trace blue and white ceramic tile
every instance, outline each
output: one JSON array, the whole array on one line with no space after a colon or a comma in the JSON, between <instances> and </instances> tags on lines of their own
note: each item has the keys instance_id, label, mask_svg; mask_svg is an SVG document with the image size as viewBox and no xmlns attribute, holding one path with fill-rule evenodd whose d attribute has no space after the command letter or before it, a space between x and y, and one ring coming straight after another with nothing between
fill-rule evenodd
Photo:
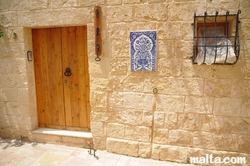
<instances>
[{"instance_id":1,"label":"blue and white ceramic tile","mask_svg":"<svg viewBox=\"0 0 250 166\"><path fill-rule=\"evenodd\" d=\"M130 32L130 45L131 65L131 70L134 71L155 71L156 69L156 31L137 31L135 32Z\"/></svg>"}]
</instances>

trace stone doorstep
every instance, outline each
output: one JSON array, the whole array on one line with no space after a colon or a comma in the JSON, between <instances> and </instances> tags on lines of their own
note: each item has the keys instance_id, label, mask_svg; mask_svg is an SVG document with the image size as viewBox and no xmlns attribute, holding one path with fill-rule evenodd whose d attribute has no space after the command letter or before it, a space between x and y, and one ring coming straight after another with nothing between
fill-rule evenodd
<instances>
[{"instance_id":1,"label":"stone doorstep","mask_svg":"<svg viewBox=\"0 0 250 166\"><path fill-rule=\"evenodd\" d=\"M89 145L92 141L92 134L91 132L79 131L75 131L63 130L47 128L39 128L33 131L32 130L32 135L30 139L32 141L46 143L52 143L65 145L72 146L80 147L89 148Z\"/></svg>"}]
</instances>

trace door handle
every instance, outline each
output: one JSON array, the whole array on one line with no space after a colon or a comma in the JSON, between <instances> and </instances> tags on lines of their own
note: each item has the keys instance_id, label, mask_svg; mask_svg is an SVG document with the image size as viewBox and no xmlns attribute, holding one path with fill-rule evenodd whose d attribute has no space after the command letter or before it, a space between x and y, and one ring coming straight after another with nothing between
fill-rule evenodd
<instances>
[{"instance_id":1,"label":"door handle","mask_svg":"<svg viewBox=\"0 0 250 166\"><path fill-rule=\"evenodd\" d=\"M65 70L64 75L67 76L71 76L71 70L68 66Z\"/></svg>"}]
</instances>

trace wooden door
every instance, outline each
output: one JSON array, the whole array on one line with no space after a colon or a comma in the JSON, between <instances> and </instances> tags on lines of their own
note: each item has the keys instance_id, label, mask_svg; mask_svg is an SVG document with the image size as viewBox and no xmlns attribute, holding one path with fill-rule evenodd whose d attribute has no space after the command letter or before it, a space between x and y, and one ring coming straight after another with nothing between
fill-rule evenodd
<instances>
[{"instance_id":1,"label":"wooden door","mask_svg":"<svg viewBox=\"0 0 250 166\"><path fill-rule=\"evenodd\" d=\"M86 130L90 129L89 84L88 64L87 53L87 30L85 25L80 27L49 28L43 29L32 29L33 43L33 48L35 71L37 104L39 127L57 128L61 129ZM71 75L64 74L67 67L71 70Z\"/></svg>"}]
</instances>

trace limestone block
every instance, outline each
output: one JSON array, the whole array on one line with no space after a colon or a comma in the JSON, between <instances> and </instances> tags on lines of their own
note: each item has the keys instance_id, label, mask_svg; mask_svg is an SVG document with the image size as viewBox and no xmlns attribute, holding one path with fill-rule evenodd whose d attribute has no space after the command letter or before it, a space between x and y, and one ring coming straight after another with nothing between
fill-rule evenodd
<instances>
[{"instance_id":1,"label":"limestone block","mask_svg":"<svg viewBox=\"0 0 250 166\"><path fill-rule=\"evenodd\" d=\"M180 58L187 59L189 59L189 63L191 63L192 65L191 58L189 58L193 55L193 51L192 47L193 45L193 41L186 41L179 40L175 41L175 57L178 58L178 61L180 65L182 62ZM183 32L185 30L184 26L181 30ZM189 32L191 31L187 32L187 33L191 33ZM187 35L185 34L183 33L183 35ZM182 72L184 72L183 69Z\"/></svg>"},{"instance_id":2,"label":"limestone block","mask_svg":"<svg viewBox=\"0 0 250 166\"><path fill-rule=\"evenodd\" d=\"M250 9L249 11L250 2L249 1L241 0L240 0L239 5L240 5L239 8L241 11L240 17L241 16L243 18L250 19Z\"/></svg>"},{"instance_id":3,"label":"limestone block","mask_svg":"<svg viewBox=\"0 0 250 166\"><path fill-rule=\"evenodd\" d=\"M94 137L103 137L104 135L104 126L103 122L91 122L91 131Z\"/></svg>"},{"instance_id":4,"label":"limestone block","mask_svg":"<svg viewBox=\"0 0 250 166\"><path fill-rule=\"evenodd\" d=\"M176 59L168 59L162 58L158 60L158 70L160 75L167 76L180 76L181 72L181 65L180 60Z\"/></svg>"},{"instance_id":5,"label":"limestone block","mask_svg":"<svg viewBox=\"0 0 250 166\"><path fill-rule=\"evenodd\" d=\"M116 57L116 58L112 60L110 64L111 68L111 74L113 75L122 74L126 74L128 69L128 58L118 57Z\"/></svg>"},{"instance_id":6,"label":"limestone block","mask_svg":"<svg viewBox=\"0 0 250 166\"><path fill-rule=\"evenodd\" d=\"M107 93L99 91L92 91L90 97L90 102L91 100L90 104L96 107L106 107L107 105Z\"/></svg>"},{"instance_id":7,"label":"limestone block","mask_svg":"<svg viewBox=\"0 0 250 166\"><path fill-rule=\"evenodd\" d=\"M213 104L213 98L211 97L198 97L190 96L186 96L185 101L185 108L184 112L188 112L204 114L212 114Z\"/></svg>"},{"instance_id":8,"label":"limestone block","mask_svg":"<svg viewBox=\"0 0 250 166\"><path fill-rule=\"evenodd\" d=\"M165 79L164 86L165 84L165 89L162 91L166 94L177 95L194 95L199 96L203 95L203 80L199 78L179 78L171 77L167 79Z\"/></svg>"},{"instance_id":9,"label":"limestone block","mask_svg":"<svg viewBox=\"0 0 250 166\"><path fill-rule=\"evenodd\" d=\"M135 4L148 2L145 0L124 0L124 2L123 0L124 4Z\"/></svg>"},{"instance_id":10,"label":"limestone block","mask_svg":"<svg viewBox=\"0 0 250 166\"><path fill-rule=\"evenodd\" d=\"M250 108L250 99L244 98L242 100L242 109L241 116L244 117L250 117L250 110L249 112Z\"/></svg>"},{"instance_id":11,"label":"limestone block","mask_svg":"<svg viewBox=\"0 0 250 166\"><path fill-rule=\"evenodd\" d=\"M250 133L250 118L241 118L225 117L224 120L224 131L229 133L244 134L246 135Z\"/></svg>"},{"instance_id":12,"label":"limestone block","mask_svg":"<svg viewBox=\"0 0 250 166\"><path fill-rule=\"evenodd\" d=\"M18 88L18 101L24 103L29 103L29 97L28 88Z\"/></svg>"},{"instance_id":13,"label":"limestone block","mask_svg":"<svg viewBox=\"0 0 250 166\"><path fill-rule=\"evenodd\" d=\"M182 96L175 96L161 95L157 95L156 102L157 100L157 102L156 106L157 110L164 110L164 112L183 112L184 108L184 99L186 99Z\"/></svg>"},{"instance_id":14,"label":"limestone block","mask_svg":"<svg viewBox=\"0 0 250 166\"><path fill-rule=\"evenodd\" d=\"M119 39L128 40L129 38L129 28L126 23L108 23L108 27L107 31L108 33L109 39L116 40L121 40Z\"/></svg>"},{"instance_id":15,"label":"limestone block","mask_svg":"<svg viewBox=\"0 0 250 166\"><path fill-rule=\"evenodd\" d=\"M1 107L0 112L0 116L7 115L7 106L6 102L4 102L0 101L0 109Z\"/></svg>"},{"instance_id":16,"label":"limestone block","mask_svg":"<svg viewBox=\"0 0 250 166\"><path fill-rule=\"evenodd\" d=\"M231 82L225 79L205 79L204 88L204 92L207 96L220 97L229 97L231 93Z\"/></svg>"},{"instance_id":17,"label":"limestone block","mask_svg":"<svg viewBox=\"0 0 250 166\"><path fill-rule=\"evenodd\" d=\"M132 22L128 24L130 25L126 24L129 28L129 31L137 31L142 30L142 31L146 29L149 30L155 30L156 28L156 22L152 22L145 21L141 22ZM158 38L157 40L159 41Z\"/></svg>"},{"instance_id":18,"label":"limestone block","mask_svg":"<svg viewBox=\"0 0 250 166\"><path fill-rule=\"evenodd\" d=\"M133 14L132 9L134 9L130 6L117 6L113 7L114 6L110 7L107 7L107 22L122 22L131 21L132 19Z\"/></svg>"},{"instance_id":19,"label":"limestone block","mask_svg":"<svg viewBox=\"0 0 250 166\"><path fill-rule=\"evenodd\" d=\"M4 27L13 27L17 26L17 21L16 12L12 11L14 12L10 12L10 11L8 12L3 12L0 14L1 22L1 26Z\"/></svg>"},{"instance_id":20,"label":"limestone block","mask_svg":"<svg viewBox=\"0 0 250 166\"><path fill-rule=\"evenodd\" d=\"M10 74L4 74L3 77L3 86L6 87L18 87L18 88L22 87L26 87L28 83L27 82L27 75L24 73L21 74L17 73L12 73Z\"/></svg>"},{"instance_id":21,"label":"limestone block","mask_svg":"<svg viewBox=\"0 0 250 166\"><path fill-rule=\"evenodd\" d=\"M160 149L160 160L165 160L169 161L182 162L186 163L187 162L188 148L175 146L166 145L162 145Z\"/></svg>"},{"instance_id":22,"label":"limestone block","mask_svg":"<svg viewBox=\"0 0 250 166\"><path fill-rule=\"evenodd\" d=\"M157 3L159 4L150 4L146 5L146 4L135 6L134 11L135 11L134 16L134 20L137 21L145 21L149 20L156 21L163 21L167 20L167 13L168 9L166 5L167 4L161 3Z\"/></svg>"},{"instance_id":23,"label":"limestone block","mask_svg":"<svg viewBox=\"0 0 250 166\"><path fill-rule=\"evenodd\" d=\"M244 152L249 153L250 151L250 136L246 136L242 135L238 137L238 147L240 152Z\"/></svg>"},{"instance_id":24,"label":"limestone block","mask_svg":"<svg viewBox=\"0 0 250 166\"><path fill-rule=\"evenodd\" d=\"M17 73L22 73L23 74L27 72L26 66L27 64L26 63L26 59L24 58L18 58L18 57L14 59L14 63L15 65L13 67L13 71ZM33 70L32 73L34 72Z\"/></svg>"},{"instance_id":25,"label":"limestone block","mask_svg":"<svg viewBox=\"0 0 250 166\"><path fill-rule=\"evenodd\" d=\"M133 156L137 157L138 155L139 147L139 143L135 141L131 141L123 140L119 139L107 138L107 151L110 152L121 154L132 156Z\"/></svg>"},{"instance_id":26,"label":"limestone block","mask_svg":"<svg viewBox=\"0 0 250 166\"><path fill-rule=\"evenodd\" d=\"M169 130L167 129L154 129L153 139L153 143L163 144L167 145L165 144L168 144L168 136Z\"/></svg>"},{"instance_id":27,"label":"limestone block","mask_svg":"<svg viewBox=\"0 0 250 166\"><path fill-rule=\"evenodd\" d=\"M178 127L181 129L192 131L200 130L202 126L202 121L201 123L202 117L198 114L179 114L178 117Z\"/></svg>"},{"instance_id":28,"label":"limestone block","mask_svg":"<svg viewBox=\"0 0 250 166\"><path fill-rule=\"evenodd\" d=\"M186 146L192 146L193 144L193 133L191 132L186 131L182 130L170 130L169 133L169 144L171 145Z\"/></svg>"},{"instance_id":29,"label":"limestone block","mask_svg":"<svg viewBox=\"0 0 250 166\"><path fill-rule=\"evenodd\" d=\"M123 107L124 105L124 103L123 92L113 92L109 94L108 97L109 106L112 107Z\"/></svg>"},{"instance_id":30,"label":"limestone block","mask_svg":"<svg viewBox=\"0 0 250 166\"><path fill-rule=\"evenodd\" d=\"M125 134L124 138L127 139L132 140L145 142L146 143L151 141L151 128L142 126L126 126L125 129Z\"/></svg>"},{"instance_id":31,"label":"limestone block","mask_svg":"<svg viewBox=\"0 0 250 166\"><path fill-rule=\"evenodd\" d=\"M35 12L28 11L30 12L19 12L17 16L18 24L18 26L24 27L37 26L35 27L42 26L53 26L74 25L85 25L88 23L93 22L93 16L90 14L92 10L89 8L61 8L63 9L52 10L54 11L40 10L39 12L33 11Z\"/></svg>"},{"instance_id":32,"label":"limestone block","mask_svg":"<svg viewBox=\"0 0 250 166\"><path fill-rule=\"evenodd\" d=\"M118 138L122 138L120 139L124 138L125 129L124 125L116 123L108 123L107 126L107 137Z\"/></svg>"},{"instance_id":33,"label":"limestone block","mask_svg":"<svg viewBox=\"0 0 250 166\"><path fill-rule=\"evenodd\" d=\"M19 102L7 102L6 105L6 111L7 109L6 114L9 115L14 116L15 115L19 115L20 116L21 115L19 109Z\"/></svg>"},{"instance_id":34,"label":"limestone block","mask_svg":"<svg viewBox=\"0 0 250 166\"><path fill-rule=\"evenodd\" d=\"M58 0L53 0L51 3L51 7L56 9L57 8L70 7L74 7L78 6L78 1L76 0L62 0L64 1Z\"/></svg>"},{"instance_id":35,"label":"limestone block","mask_svg":"<svg viewBox=\"0 0 250 166\"><path fill-rule=\"evenodd\" d=\"M153 116L152 112L143 112L142 119L142 124L141 125L143 126L152 127Z\"/></svg>"},{"instance_id":36,"label":"limestone block","mask_svg":"<svg viewBox=\"0 0 250 166\"><path fill-rule=\"evenodd\" d=\"M206 3L206 8L208 12L209 10L208 14L214 14L216 10L217 11L220 11L219 14L225 14L228 9L230 9L230 13L232 13L236 14L239 8L238 9L240 1L235 1L231 0L229 1L219 1L221 2L215 1L208 1L208 3Z\"/></svg>"},{"instance_id":37,"label":"limestone block","mask_svg":"<svg viewBox=\"0 0 250 166\"><path fill-rule=\"evenodd\" d=\"M0 118L0 128L8 128L10 125L9 116L5 114L3 115L1 115Z\"/></svg>"},{"instance_id":38,"label":"limestone block","mask_svg":"<svg viewBox=\"0 0 250 166\"><path fill-rule=\"evenodd\" d=\"M154 115L154 127L157 128L163 128L165 119L165 114L161 112L155 112Z\"/></svg>"},{"instance_id":39,"label":"limestone block","mask_svg":"<svg viewBox=\"0 0 250 166\"><path fill-rule=\"evenodd\" d=\"M138 153L139 157L148 158L152 157L151 156L151 143L144 143L140 142L139 145L139 149Z\"/></svg>"},{"instance_id":40,"label":"limestone block","mask_svg":"<svg viewBox=\"0 0 250 166\"><path fill-rule=\"evenodd\" d=\"M250 20L249 19L245 19L243 23L242 21L241 28L242 26L241 31L241 38L244 39L245 39L249 40L250 38L250 32L246 30L250 28L250 24L249 26Z\"/></svg>"},{"instance_id":41,"label":"limestone block","mask_svg":"<svg viewBox=\"0 0 250 166\"><path fill-rule=\"evenodd\" d=\"M105 2L105 0L80 0L79 3L81 6L90 6L99 5L103 5Z\"/></svg>"},{"instance_id":42,"label":"limestone block","mask_svg":"<svg viewBox=\"0 0 250 166\"><path fill-rule=\"evenodd\" d=\"M211 65L196 65L192 64L191 59L187 60L184 60L182 63L182 75L185 77L192 77L205 78L209 78L214 77L214 67Z\"/></svg>"},{"instance_id":43,"label":"limestone block","mask_svg":"<svg viewBox=\"0 0 250 166\"><path fill-rule=\"evenodd\" d=\"M116 112L116 119L118 123L132 125L136 126L141 125L142 121L143 112L141 111L134 110L130 110L122 109L124 110L120 110Z\"/></svg>"},{"instance_id":44,"label":"limestone block","mask_svg":"<svg viewBox=\"0 0 250 166\"><path fill-rule=\"evenodd\" d=\"M212 133L204 132L196 131L195 133L194 131L193 146L195 147L209 149L215 149L215 147L214 138Z\"/></svg>"},{"instance_id":45,"label":"limestone block","mask_svg":"<svg viewBox=\"0 0 250 166\"><path fill-rule=\"evenodd\" d=\"M239 116L241 112L242 99L240 98L215 98L214 103L214 110L213 110L215 115L220 115L235 116Z\"/></svg>"},{"instance_id":46,"label":"limestone block","mask_svg":"<svg viewBox=\"0 0 250 166\"><path fill-rule=\"evenodd\" d=\"M131 92L131 91L134 92L141 92L143 89L144 77L142 76L128 76L130 77L125 77L124 81L123 79L124 87L124 91Z\"/></svg>"},{"instance_id":47,"label":"limestone block","mask_svg":"<svg viewBox=\"0 0 250 166\"><path fill-rule=\"evenodd\" d=\"M169 8L169 13L168 13L170 22L171 21L187 21L191 22L193 21L193 17L195 12L197 13L197 15L201 13L205 13L203 12L206 11L206 3L200 2L194 2L184 1L186 2L178 3L171 3L168 8ZM184 11L186 12L183 12Z\"/></svg>"},{"instance_id":48,"label":"limestone block","mask_svg":"<svg viewBox=\"0 0 250 166\"><path fill-rule=\"evenodd\" d=\"M158 41L157 45L158 43L158 48L157 52L158 51L157 55L159 59L160 59L163 58L170 59L174 56L172 55L175 55L175 42L171 40L158 40L157 43ZM157 34L165 33L164 32L163 30L159 31L158 29ZM158 62L159 64L160 60L159 60ZM163 36L162 34L161 36Z\"/></svg>"},{"instance_id":49,"label":"limestone block","mask_svg":"<svg viewBox=\"0 0 250 166\"><path fill-rule=\"evenodd\" d=\"M109 80L107 77L99 77L91 76L90 79L91 84L90 88L91 92L93 90L100 90L98 91L110 89L111 87Z\"/></svg>"},{"instance_id":50,"label":"limestone block","mask_svg":"<svg viewBox=\"0 0 250 166\"><path fill-rule=\"evenodd\" d=\"M204 131L214 133L219 133L217 134L224 132L224 117L222 116L206 115L202 115L201 118L202 127L201 127L203 132Z\"/></svg>"},{"instance_id":51,"label":"limestone block","mask_svg":"<svg viewBox=\"0 0 250 166\"><path fill-rule=\"evenodd\" d=\"M106 150L106 144L107 140L106 142L106 137L95 137L94 135L93 140L94 148L101 150Z\"/></svg>"},{"instance_id":52,"label":"limestone block","mask_svg":"<svg viewBox=\"0 0 250 166\"><path fill-rule=\"evenodd\" d=\"M3 88L1 89L0 90L0 97L1 101L18 101L19 97L18 94L18 90L15 88Z\"/></svg>"},{"instance_id":53,"label":"limestone block","mask_svg":"<svg viewBox=\"0 0 250 166\"><path fill-rule=\"evenodd\" d=\"M236 79L238 80L231 80L231 85L232 83L231 90L231 97L236 98L250 98L250 80Z\"/></svg>"},{"instance_id":54,"label":"limestone block","mask_svg":"<svg viewBox=\"0 0 250 166\"><path fill-rule=\"evenodd\" d=\"M110 1L107 1L107 5L109 6L116 5L121 5L122 4L122 0L114 0Z\"/></svg>"},{"instance_id":55,"label":"limestone block","mask_svg":"<svg viewBox=\"0 0 250 166\"><path fill-rule=\"evenodd\" d=\"M126 41L125 39L123 40L112 39L111 41L110 39L110 45L111 49L110 51L114 58L115 57L120 57L127 58L129 54L128 49L129 51L129 42L128 38Z\"/></svg>"},{"instance_id":56,"label":"limestone block","mask_svg":"<svg viewBox=\"0 0 250 166\"><path fill-rule=\"evenodd\" d=\"M104 111L106 112L100 112L95 111L91 112L91 121L107 122L112 122L116 119L115 118L114 112L110 112Z\"/></svg>"},{"instance_id":57,"label":"limestone block","mask_svg":"<svg viewBox=\"0 0 250 166\"><path fill-rule=\"evenodd\" d=\"M168 22L157 22L156 26L158 38L161 39L165 40L169 40L170 43L172 41L170 40L178 39L182 39L182 34L181 27L182 29L180 22L174 22L174 21L170 23ZM169 56L171 56L170 54ZM174 43L173 44L174 46Z\"/></svg>"},{"instance_id":58,"label":"limestone block","mask_svg":"<svg viewBox=\"0 0 250 166\"><path fill-rule=\"evenodd\" d=\"M175 129L179 128L178 127L177 123L178 121L178 114L174 112L170 112L166 114L165 117L164 127L170 130Z\"/></svg>"},{"instance_id":59,"label":"limestone block","mask_svg":"<svg viewBox=\"0 0 250 166\"><path fill-rule=\"evenodd\" d=\"M125 92L124 95L124 107L127 108L131 108L138 109L138 108L146 110L152 110L152 108L154 105L154 96L151 94L135 93L129 92Z\"/></svg>"},{"instance_id":60,"label":"limestone block","mask_svg":"<svg viewBox=\"0 0 250 166\"><path fill-rule=\"evenodd\" d=\"M214 142L216 149L222 150L233 151L238 151L238 146L237 137L238 137L237 135L224 133L225 134L214 134L213 136Z\"/></svg>"},{"instance_id":61,"label":"limestone block","mask_svg":"<svg viewBox=\"0 0 250 166\"><path fill-rule=\"evenodd\" d=\"M152 151L151 158L157 160L161 159L160 158L160 145L158 144L152 144Z\"/></svg>"},{"instance_id":62,"label":"limestone block","mask_svg":"<svg viewBox=\"0 0 250 166\"><path fill-rule=\"evenodd\" d=\"M46 0L41 0L37 1L29 1L29 8L32 10L45 9L50 8L50 1Z\"/></svg>"},{"instance_id":63,"label":"limestone block","mask_svg":"<svg viewBox=\"0 0 250 166\"><path fill-rule=\"evenodd\" d=\"M235 79L242 79L246 78L247 75L246 75L249 71L249 67L247 65L246 61L244 61L238 60L236 64L234 65L218 65L214 66L214 77L217 78L230 79L228 78Z\"/></svg>"}]
</instances>

